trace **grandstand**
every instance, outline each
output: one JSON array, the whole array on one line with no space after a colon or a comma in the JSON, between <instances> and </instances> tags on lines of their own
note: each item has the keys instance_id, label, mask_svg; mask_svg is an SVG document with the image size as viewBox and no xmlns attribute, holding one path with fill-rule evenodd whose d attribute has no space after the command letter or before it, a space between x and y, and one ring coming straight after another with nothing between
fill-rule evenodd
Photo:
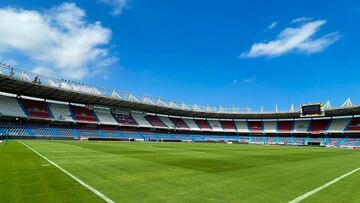
<instances>
[{"instance_id":1,"label":"grandstand","mask_svg":"<svg viewBox=\"0 0 360 203\"><path fill-rule=\"evenodd\" d=\"M114 91L108 96L106 91L100 91L102 88L83 88L71 83L37 75L8 67L1 66L1 72L0 79L7 82L1 85L0 107L1 119L0 132L4 135L19 137L41 137L81 139L100 139L115 138L127 140L139 139L144 140L161 141L165 140L169 141L216 142L224 142L231 140L237 143L269 144L282 145L310 145L317 144L321 146L344 147L360 147L360 118L360 107L346 105L333 109L329 108L325 110L325 115L320 117L312 117L302 118L299 112L293 110L289 112L251 112L247 110L242 113L239 109L232 111L215 108L187 108L184 103L181 108L174 102L166 103L159 99L154 103L148 96L143 101L131 94L124 95ZM40 84L31 79L35 77L40 78L44 81L49 81ZM67 99L69 94L73 95L71 101ZM20 88L25 85L29 88Z\"/></svg>"}]
</instances>

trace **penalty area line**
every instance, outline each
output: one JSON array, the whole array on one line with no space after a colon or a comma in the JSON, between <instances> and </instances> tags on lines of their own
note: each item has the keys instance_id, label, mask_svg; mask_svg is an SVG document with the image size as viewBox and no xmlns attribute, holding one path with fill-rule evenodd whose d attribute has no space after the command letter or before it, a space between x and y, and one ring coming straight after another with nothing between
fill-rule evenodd
<instances>
[{"instance_id":1,"label":"penalty area line","mask_svg":"<svg viewBox=\"0 0 360 203\"><path fill-rule=\"evenodd\" d=\"M24 143L19 141L19 142L25 146L33 152L51 164L60 170L64 173L69 176L87 189L89 190L102 199L106 202L109 203L115 203L115 202L100 192L89 185L72 174L57 164L41 154L31 147Z\"/></svg>"},{"instance_id":2,"label":"penalty area line","mask_svg":"<svg viewBox=\"0 0 360 203\"><path fill-rule=\"evenodd\" d=\"M359 168L353 170L343 175L338 177L327 183L319 187L300 196L293 200L288 202L289 203L296 203L300 202L306 198L316 193L333 184L356 172L360 170L360 166Z\"/></svg>"}]
</instances>

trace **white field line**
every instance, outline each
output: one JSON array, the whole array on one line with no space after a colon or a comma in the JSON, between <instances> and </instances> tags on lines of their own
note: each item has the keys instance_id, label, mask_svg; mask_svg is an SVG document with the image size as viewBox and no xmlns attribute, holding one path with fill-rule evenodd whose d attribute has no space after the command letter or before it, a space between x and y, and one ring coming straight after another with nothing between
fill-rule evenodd
<instances>
[{"instance_id":1,"label":"white field line","mask_svg":"<svg viewBox=\"0 0 360 203\"><path fill-rule=\"evenodd\" d=\"M289 203L297 203L312 195L329 186L335 183L352 174L360 170L360 166L359 168L353 170L337 178L319 187L300 196L293 200L288 202Z\"/></svg>"},{"instance_id":2,"label":"white field line","mask_svg":"<svg viewBox=\"0 0 360 203\"><path fill-rule=\"evenodd\" d=\"M19 142L22 144L32 151L45 160L63 172L67 175L69 176L87 189L89 190L102 199L106 202L109 203L115 203L115 202L106 196L89 185L72 174L54 162L50 160L38 152L37 151L26 144L22 142Z\"/></svg>"}]
</instances>

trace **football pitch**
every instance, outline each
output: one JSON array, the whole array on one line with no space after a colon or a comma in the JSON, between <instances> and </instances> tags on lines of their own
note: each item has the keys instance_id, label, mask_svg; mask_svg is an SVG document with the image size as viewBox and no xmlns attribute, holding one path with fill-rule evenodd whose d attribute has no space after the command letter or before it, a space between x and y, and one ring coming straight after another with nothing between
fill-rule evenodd
<instances>
[{"instance_id":1,"label":"football pitch","mask_svg":"<svg viewBox=\"0 0 360 203\"><path fill-rule=\"evenodd\" d=\"M189 143L153 143L117 142L66 141L12 140L6 145L0 142L0 202L107 202L126 202L288 202L302 196L301 202L360 202L360 171L353 171L360 167L360 151L341 149L330 149L310 147L298 147L224 144ZM303 195L314 190L313 194L305 198ZM352 171L348 176L340 177ZM320 190L315 190L321 186L325 186ZM332 184L325 184L335 180Z\"/></svg>"}]
</instances>

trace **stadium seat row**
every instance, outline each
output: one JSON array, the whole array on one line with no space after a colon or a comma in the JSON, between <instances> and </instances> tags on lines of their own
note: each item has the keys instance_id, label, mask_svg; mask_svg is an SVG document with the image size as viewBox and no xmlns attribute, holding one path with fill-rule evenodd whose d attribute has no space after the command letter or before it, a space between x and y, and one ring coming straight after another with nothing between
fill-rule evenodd
<instances>
[{"instance_id":1,"label":"stadium seat row","mask_svg":"<svg viewBox=\"0 0 360 203\"><path fill-rule=\"evenodd\" d=\"M162 116L138 113L124 114L114 113L107 109L99 109L93 110L80 106L71 105L17 98L6 96L0 96L0 112L2 116L12 117L41 119L81 123L90 123L106 125L123 126L131 126L148 128L169 129L193 131L226 132L237 133L268 134L278 134L301 133L319 134L352 132L360 132L360 117L348 118L334 118L283 120L234 120L185 118Z\"/></svg>"},{"instance_id":2,"label":"stadium seat row","mask_svg":"<svg viewBox=\"0 0 360 203\"><path fill-rule=\"evenodd\" d=\"M60 126L51 126L47 124L10 122L6 121L0 121L0 136L16 136L31 137L66 138L80 139L97 138L114 138L126 140L137 139L145 141L181 141L204 142L232 142L254 144L269 144L292 145L308 145L310 142L319 144L323 146L327 146L360 147L360 138L348 137L329 137L325 136L321 137L296 137L287 135L281 136L282 135L272 136L246 135L242 136L234 135L214 135L192 134L176 134L172 133L168 134L139 132L130 132L109 128L84 128L78 127L76 128Z\"/></svg>"}]
</instances>

